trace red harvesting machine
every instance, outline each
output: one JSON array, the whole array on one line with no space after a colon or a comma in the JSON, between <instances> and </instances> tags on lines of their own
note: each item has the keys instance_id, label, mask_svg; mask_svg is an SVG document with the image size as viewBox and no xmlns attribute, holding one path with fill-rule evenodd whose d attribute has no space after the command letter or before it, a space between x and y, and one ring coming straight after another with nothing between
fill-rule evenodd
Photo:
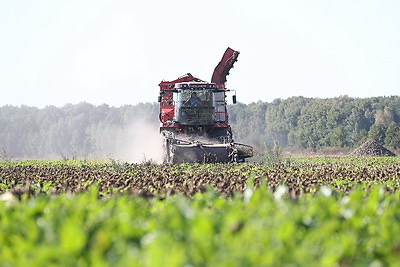
<instances>
[{"instance_id":1,"label":"red harvesting machine","mask_svg":"<svg viewBox=\"0 0 400 267\"><path fill-rule=\"evenodd\" d=\"M214 70L212 77L211 82L204 81L188 73L172 81L167 81L163 80L159 85L160 89L160 94L158 101L160 104L160 132L163 136L164 140L163 146L164 152L164 163L196 163L233 162L244 162L245 159L253 156L253 147L246 145L237 143L233 141L231 128L228 122L227 101L226 103L227 92L234 91L225 88L226 78L237 59L240 52L227 48L221 60ZM233 103L236 103L236 95L233 95Z\"/></svg>"}]
</instances>

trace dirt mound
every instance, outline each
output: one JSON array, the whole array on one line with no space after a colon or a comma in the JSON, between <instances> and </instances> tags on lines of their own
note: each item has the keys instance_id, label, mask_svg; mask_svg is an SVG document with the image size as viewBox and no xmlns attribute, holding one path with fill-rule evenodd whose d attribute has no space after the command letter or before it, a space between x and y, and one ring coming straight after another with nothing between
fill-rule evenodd
<instances>
[{"instance_id":1,"label":"dirt mound","mask_svg":"<svg viewBox=\"0 0 400 267\"><path fill-rule=\"evenodd\" d=\"M395 156L397 155L386 148L375 141L369 140L364 143L350 154L350 156L360 157L365 156L372 156L370 157L379 156Z\"/></svg>"}]
</instances>

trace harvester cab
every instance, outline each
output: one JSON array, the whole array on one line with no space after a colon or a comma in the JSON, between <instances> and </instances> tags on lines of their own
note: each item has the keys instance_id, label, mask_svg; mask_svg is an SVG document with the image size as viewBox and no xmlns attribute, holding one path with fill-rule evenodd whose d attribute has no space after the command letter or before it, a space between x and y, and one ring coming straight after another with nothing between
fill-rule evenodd
<instances>
[{"instance_id":1,"label":"harvester cab","mask_svg":"<svg viewBox=\"0 0 400 267\"><path fill-rule=\"evenodd\" d=\"M212 89L215 88L215 84L201 83L180 83L182 84L177 84L175 90L173 97L175 105L175 122L179 123L182 125L194 125L198 126L207 125L211 125L215 123L215 116L214 95Z\"/></svg>"},{"instance_id":2,"label":"harvester cab","mask_svg":"<svg viewBox=\"0 0 400 267\"><path fill-rule=\"evenodd\" d=\"M200 162L198 163L213 162L241 162L253 155L253 147L233 142L231 127L228 123L228 117L226 97L226 93L231 91L225 88L226 77L233 66L233 63L237 61L238 52L228 48L225 53L221 61L214 70L211 84L193 76L189 73L173 81L163 81L159 84L160 88L160 94L159 98L160 108L160 131L164 138L164 162L169 163ZM232 102L236 102L235 94Z\"/></svg>"}]
</instances>

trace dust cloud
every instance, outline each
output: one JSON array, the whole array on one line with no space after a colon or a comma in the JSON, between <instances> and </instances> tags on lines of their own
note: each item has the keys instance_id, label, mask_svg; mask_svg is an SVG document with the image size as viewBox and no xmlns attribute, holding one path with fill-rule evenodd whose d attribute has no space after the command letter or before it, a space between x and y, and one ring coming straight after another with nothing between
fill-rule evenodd
<instances>
[{"instance_id":1,"label":"dust cloud","mask_svg":"<svg viewBox=\"0 0 400 267\"><path fill-rule=\"evenodd\" d=\"M109 159L124 161L131 163L140 163L149 162L162 163L163 156L162 143L163 142L161 134L159 132L158 124L150 123L148 121L138 120L133 123L122 128L114 129L112 131L113 133L108 137L113 139L108 141L108 148L104 147L101 149L105 152L105 156Z\"/></svg>"}]
</instances>

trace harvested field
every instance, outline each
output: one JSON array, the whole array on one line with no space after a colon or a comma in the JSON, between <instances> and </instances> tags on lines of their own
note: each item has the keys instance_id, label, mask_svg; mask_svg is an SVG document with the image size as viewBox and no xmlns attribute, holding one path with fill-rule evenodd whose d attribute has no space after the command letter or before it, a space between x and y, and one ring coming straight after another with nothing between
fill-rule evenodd
<instances>
[{"instance_id":1,"label":"harvested field","mask_svg":"<svg viewBox=\"0 0 400 267\"><path fill-rule=\"evenodd\" d=\"M96 185L101 196L115 193L146 197L157 196L165 197L174 194L189 196L205 191L209 187L226 196L232 196L236 193L244 191L248 185L255 187L264 186L274 192L279 185L287 186L289 197L297 197L303 194L316 192L319 187L327 186L337 191L348 192L356 185L367 186L373 184L382 184L390 191L398 191L400 180L400 165L397 158L391 158L364 160L353 159L325 159L309 161L290 161L270 165L260 164L190 164L172 165L115 163L111 164L90 164L80 163L72 164L44 162L38 163L11 164L0 167L0 178L2 182L0 193L10 190L19 196L25 192L34 195L43 194L78 193L86 190L92 185Z\"/></svg>"}]
</instances>

